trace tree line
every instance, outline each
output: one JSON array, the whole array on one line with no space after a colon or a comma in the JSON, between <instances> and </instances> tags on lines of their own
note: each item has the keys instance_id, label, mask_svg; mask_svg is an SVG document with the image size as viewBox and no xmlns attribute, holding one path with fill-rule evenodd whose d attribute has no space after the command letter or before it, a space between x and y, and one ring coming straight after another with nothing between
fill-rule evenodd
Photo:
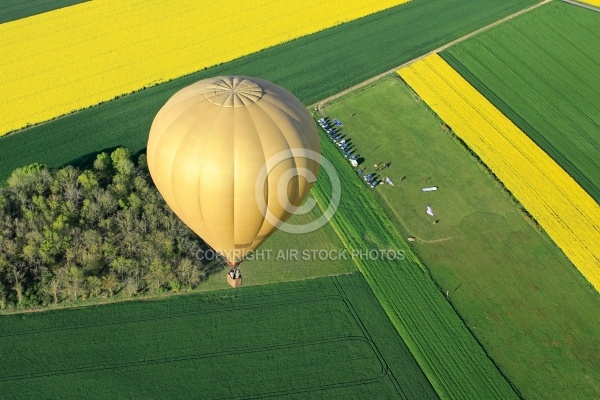
<instances>
[{"instance_id":1,"label":"tree line","mask_svg":"<svg viewBox=\"0 0 600 400\"><path fill-rule=\"evenodd\" d=\"M53 170L38 163L15 170L7 181L7 188L0 190L0 309L28 308L76 301L90 297L134 296L142 294L193 289L207 276L212 266L202 264L195 256L198 250L207 247L168 207L153 184L149 175L145 155L141 155L135 161L127 149L119 148L109 153L102 153L97 156L91 168L82 171L70 165Z\"/></svg>"}]
</instances>

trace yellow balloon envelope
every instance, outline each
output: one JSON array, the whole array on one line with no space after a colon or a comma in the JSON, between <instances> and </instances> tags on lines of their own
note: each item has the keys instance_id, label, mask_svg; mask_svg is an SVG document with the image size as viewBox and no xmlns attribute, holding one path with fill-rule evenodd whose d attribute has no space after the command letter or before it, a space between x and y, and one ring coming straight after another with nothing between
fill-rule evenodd
<instances>
[{"instance_id":1,"label":"yellow balloon envelope","mask_svg":"<svg viewBox=\"0 0 600 400\"><path fill-rule=\"evenodd\" d=\"M302 103L288 91L266 80L241 76L223 76L200 81L181 90L169 99L156 116L151 127L147 149L148 166L152 179L169 206L180 219L232 265L237 265L293 214L309 191L317 176L319 167L320 147L316 124Z\"/></svg>"}]
</instances>

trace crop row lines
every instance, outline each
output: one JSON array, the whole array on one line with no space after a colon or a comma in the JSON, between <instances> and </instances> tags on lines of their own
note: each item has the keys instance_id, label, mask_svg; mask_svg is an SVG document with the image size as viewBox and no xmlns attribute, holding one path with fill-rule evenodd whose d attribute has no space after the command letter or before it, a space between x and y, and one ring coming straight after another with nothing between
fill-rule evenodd
<instances>
[{"instance_id":1,"label":"crop row lines","mask_svg":"<svg viewBox=\"0 0 600 400\"><path fill-rule=\"evenodd\" d=\"M535 141L545 148L553 149L555 153L554 157L557 162L565 167L569 167L573 174L576 174L578 180L593 185L593 183L568 157L564 156L562 151L558 148L540 132L524 117L520 115L514 107L501 100L496 95L495 100L502 104L507 109L512 111L514 115L519 116L519 120L515 121L522 124L524 129L531 133L536 132ZM505 81L501 79L495 71L472 54L467 48L463 51L481 68L496 79L499 85L503 87L515 97L521 101L521 103L530 108L532 114L540 118L545 118L532 103L528 101L517 91L510 86ZM554 114L561 111L557 109L550 103L548 98L542 96L540 100L548 109L553 109ZM524 85L529 86L532 93L538 92L532 89L529 82L523 81ZM478 80L478 84L486 88L484 83ZM503 60L498 60L499 63L505 63ZM489 92L492 93L491 89L487 88ZM505 64L505 68L508 66Z\"/></svg>"},{"instance_id":2,"label":"crop row lines","mask_svg":"<svg viewBox=\"0 0 600 400\"><path fill-rule=\"evenodd\" d=\"M501 48L522 66L538 79L544 82L545 87L550 88L554 88L553 83L549 81L540 74L527 63L526 63L512 50L503 43L499 41L494 36L490 39L500 48ZM578 107L576 102L569 102L572 107L578 111L579 115L588 121L597 128L600 129L600 126ZM584 132L585 132L577 122L570 115L563 113L562 117L568 120L570 124L577 127ZM538 93L529 80L524 80L532 92ZM560 113L561 110L557 109L555 104L548 101L548 105L554 109L554 112ZM498 62L503 63L508 69L508 65L502 59L498 58ZM564 94L557 91L555 91L556 95L564 98ZM528 40L526 37L522 40Z\"/></svg>"},{"instance_id":3,"label":"crop row lines","mask_svg":"<svg viewBox=\"0 0 600 400\"><path fill-rule=\"evenodd\" d=\"M209 353L193 354L169 357L151 358L129 361L84 366L60 369L49 371L34 373L0 376L0 381L21 380L68 374L91 372L112 369L128 368L135 367L194 360L209 358L215 358L234 355L257 353L283 349L299 348L319 344L332 344L350 341L360 341L369 344L376 355L374 343L369 338L358 336L336 336L328 339L308 340L298 342L254 347L238 348L230 350ZM385 376L386 370L385 365L381 364L381 369L377 377L368 380L378 380Z\"/></svg>"},{"instance_id":4,"label":"crop row lines","mask_svg":"<svg viewBox=\"0 0 600 400\"><path fill-rule=\"evenodd\" d=\"M336 300L345 301L340 295L328 295L326 296L318 296L307 299L290 299L245 305L222 306L214 309L197 309L193 311L189 311L173 313L162 315L153 315L145 317L131 318L128 317L127 320L116 320L112 318L108 321L99 321L74 325L64 325L41 329L29 329L23 332L19 332L13 331L0 333L0 338L27 335L34 335L38 334L88 328L119 325L179 318L201 315L217 314L235 310L250 310L265 307L265 306L276 307L283 305L310 303L326 300Z\"/></svg>"}]
</instances>

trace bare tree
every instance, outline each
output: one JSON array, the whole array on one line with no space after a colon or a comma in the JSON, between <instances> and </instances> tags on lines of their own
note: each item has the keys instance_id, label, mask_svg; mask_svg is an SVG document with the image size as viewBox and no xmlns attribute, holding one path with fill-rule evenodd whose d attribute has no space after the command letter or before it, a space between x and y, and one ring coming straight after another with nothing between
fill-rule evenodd
<instances>
[{"instance_id":1,"label":"bare tree","mask_svg":"<svg viewBox=\"0 0 600 400\"><path fill-rule=\"evenodd\" d=\"M44 290L48 295L52 296L54 305L57 305L61 300L61 296L65 283L67 272L65 268L61 268L56 270L55 269L53 276L49 280L45 286Z\"/></svg>"}]
</instances>

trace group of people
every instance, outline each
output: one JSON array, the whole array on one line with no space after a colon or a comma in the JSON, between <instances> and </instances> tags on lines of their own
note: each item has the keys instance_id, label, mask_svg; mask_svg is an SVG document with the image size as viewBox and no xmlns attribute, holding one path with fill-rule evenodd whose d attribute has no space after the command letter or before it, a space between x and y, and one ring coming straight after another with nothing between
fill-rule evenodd
<instances>
[{"instance_id":1,"label":"group of people","mask_svg":"<svg viewBox=\"0 0 600 400\"><path fill-rule=\"evenodd\" d=\"M379 172L391 166L391 162L379 162L381 163L374 164L375 172ZM358 175L361 176L364 174L367 169L368 168L364 167L357 170ZM376 175L373 172L372 175ZM386 180L390 178L386 177Z\"/></svg>"},{"instance_id":2,"label":"group of people","mask_svg":"<svg viewBox=\"0 0 600 400\"><path fill-rule=\"evenodd\" d=\"M380 171L389 167L391 164L390 162L384 163L386 162L383 162L375 164L374 165L376 171Z\"/></svg>"},{"instance_id":3,"label":"group of people","mask_svg":"<svg viewBox=\"0 0 600 400\"><path fill-rule=\"evenodd\" d=\"M241 278L241 273L239 269L237 268L233 268L229 270L228 274L232 279L236 279Z\"/></svg>"},{"instance_id":4,"label":"group of people","mask_svg":"<svg viewBox=\"0 0 600 400\"><path fill-rule=\"evenodd\" d=\"M385 177L385 179L379 180L376 173L390 167L391 162L381 162L374 165L375 171L365 175L366 167L358 169L358 153L352 154L354 152L348 139L344 138L341 133L334 130L328 119L323 117L318 120L319 125L324 129L331 140L339 147L345 158L347 158L359 176L363 177L366 183L372 188L376 187L378 185L387 183L393 186L392 180L388 177ZM341 127L341 122L334 120L337 125Z\"/></svg>"}]
</instances>

